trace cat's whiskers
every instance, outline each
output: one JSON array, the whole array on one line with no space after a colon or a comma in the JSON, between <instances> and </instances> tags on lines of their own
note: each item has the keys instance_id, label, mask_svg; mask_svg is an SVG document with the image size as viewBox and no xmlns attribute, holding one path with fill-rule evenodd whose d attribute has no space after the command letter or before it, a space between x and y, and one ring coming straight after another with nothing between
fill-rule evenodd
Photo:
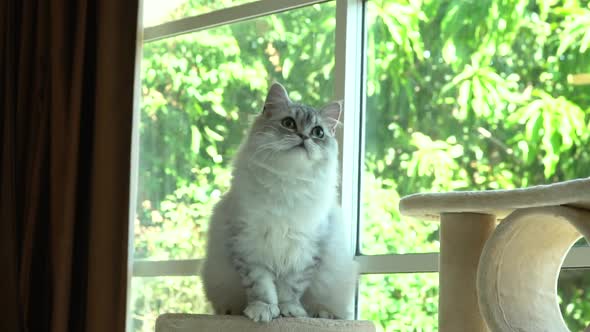
<instances>
[{"instance_id":1,"label":"cat's whiskers","mask_svg":"<svg viewBox=\"0 0 590 332\"><path fill-rule=\"evenodd\" d=\"M269 129L277 133L280 133L280 131L276 128L269 125L266 125L262 128L265 129ZM263 133L268 134L267 132L263 132Z\"/></svg>"},{"instance_id":2,"label":"cat's whiskers","mask_svg":"<svg viewBox=\"0 0 590 332\"><path fill-rule=\"evenodd\" d=\"M252 160L249 162L268 171L283 179L284 180L288 180L292 181L295 180L307 182L312 183L314 182L314 178L308 177L295 176L291 173L279 170L270 166L267 164L258 160Z\"/></svg>"},{"instance_id":3,"label":"cat's whiskers","mask_svg":"<svg viewBox=\"0 0 590 332\"><path fill-rule=\"evenodd\" d=\"M267 161L278 152L290 149L301 143L301 139L297 137L287 136L275 141L273 141L259 145L248 159L248 162L264 169L280 177L287 179L298 180L308 182L313 182L313 178L309 177L294 176L288 172L281 171L269 165ZM258 133L262 136L273 136L267 133ZM266 153L262 158L258 158L261 153Z\"/></svg>"},{"instance_id":4,"label":"cat's whiskers","mask_svg":"<svg viewBox=\"0 0 590 332\"><path fill-rule=\"evenodd\" d=\"M279 150L280 146L278 146L279 142L275 141L271 141L271 142L259 145L252 154L249 159L249 161L256 157L261 153L266 151L270 151L270 153L266 155L265 161L266 160L267 160L269 156Z\"/></svg>"},{"instance_id":5,"label":"cat's whiskers","mask_svg":"<svg viewBox=\"0 0 590 332\"><path fill-rule=\"evenodd\" d=\"M312 154L321 154L323 149L317 144L313 143L315 144L308 144L310 145L306 147L311 155Z\"/></svg>"},{"instance_id":6,"label":"cat's whiskers","mask_svg":"<svg viewBox=\"0 0 590 332\"><path fill-rule=\"evenodd\" d=\"M284 137L278 140L276 140L275 136L267 132L260 132L255 134L258 137L267 138L271 140L271 141L267 143L261 144L257 147L252 156L252 157L263 151L268 150L273 150L273 152L281 151L286 150L300 143L300 139L295 137L289 137L291 136ZM275 130L275 128L269 127Z\"/></svg>"}]
</instances>

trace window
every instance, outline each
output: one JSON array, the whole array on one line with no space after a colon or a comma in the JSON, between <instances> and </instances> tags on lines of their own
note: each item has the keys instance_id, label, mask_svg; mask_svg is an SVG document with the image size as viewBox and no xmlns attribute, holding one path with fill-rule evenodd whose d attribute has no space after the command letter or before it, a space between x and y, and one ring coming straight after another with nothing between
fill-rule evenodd
<instances>
[{"instance_id":1,"label":"window","mask_svg":"<svg viewBox=\"0 0 590 332\"><path fill-rule=\"evenodd\" d=\"M143 6L145 9L143 15L143 23L144 27L151 27L169 23L175 24L174 21L178 21L184 19L189 19L198 15L210 13L213 11L244 4L255 0L170 0L166 1L156 0L143 0ZM179 29L175 29L177 32L182 33Z\"/></svg>"},{"instance_id":2,"label":"window","mask_svg":"<svg viewBox=\"0 0 590 332\"><path fill-rule=\"evenodd\" d=\"M197 273L203 255L209 211L229 184L229 164L251 116L259 112L270 80L283 81L294 97L315 105L337 97L345 100L344 128L340 134L342 153L342 201L363 275L359 284L358 317L373 320L382 331L437 331L438 223L402 219L397 209L399 197L421 191L512 188L588 176L590 132L590 86L572 85L569 74L590 73L590 1L544 2L518 0L514 2L445 0L362 0L222 1L190 0L159 2L145 0L144 9L146 23L142 65L142 96L137 197L130 328L137 332L152 331L156 315L170 311L211 312L202 294ZM590 322L586 303L590 302L590 281L580 268L590 268L590 249L581 241L565 262L559 285L563 313L571 330L579 330Z\"/></svg>"},{"instance_id":3,"label":"window","mask_svg":"<svg viewBox=\"0 0 590 332\"><path fill-rule=\"evenodd\" d=\"M239 144L251 118L261 110L269 82L275 79L288 85L292 97L318 105L332 96L334 89L335 37L335 2L316 4L308 1L298 8L279 12L266 5L267 12L257 12L257 7L242 7L240 13L255 18L224 24L213 23L190 33L169 32L165 35L157 35L162 27L146 28L145 35L155 40L146 42L143 49L142 72L142 105L140 123L139 166L134 245L135 268L132 283L132 327L134 331L152 331L158 314L168 311L212 312L207 304L197 275L200 261L204 256L209 213L221 194L228 188L230 176L229 163ZM183 14L187 9L199 10L201 1L184 2L169 14L173 17ZM234 10L220 10L217 14L232 17ZM171 28L180 21L173 21Z\"/></svg>"},{"instance_id":4,"label":"window","mask_svg":"<svg viewBox=\"0 0 590 332\"><path fill-rule=\"evenodd\" d=\"M574 86L568 80L568 75L590 71L590 58L587 48L590 43L590 25L582 19L590 14L588 2L560 3L545 7L539 1L514 1L509 4L498 1L402 1L372 0L365 3L366 35L366 75L362 186L359 248L362 254L378 256L384 266L389 256L391 266L388 272L405 264L407 272L436 271L436 260L429 260L429 253L438 251L438 222L402 220L397 210L398 198L415 192L462 190L507 189L590 176L589 167L580 165L589 157L583 146L588 138L587 129L590 112L590 86ZM361 300L380 298L373 288L405 304L378 306L361 301L361 316L379 321L385 331L432 331L437 322L426 319L437 285L429 282L431 275L413 274L409 278L386 274L378 281L367 276L362 280ZM564 278L571 270L565 270L560 279L559 294L568 307L562 312L571 330L579 330L590 322L590 314L580 299L587 296L587 278ZM573 249L566 266L572 266L589 248ZM410 305L404 294L412 294L422 300ZM404 326L402 317L411 317L414 325ZM586 246L585 240L577 245Z\"/></svg>"}]
</instances>

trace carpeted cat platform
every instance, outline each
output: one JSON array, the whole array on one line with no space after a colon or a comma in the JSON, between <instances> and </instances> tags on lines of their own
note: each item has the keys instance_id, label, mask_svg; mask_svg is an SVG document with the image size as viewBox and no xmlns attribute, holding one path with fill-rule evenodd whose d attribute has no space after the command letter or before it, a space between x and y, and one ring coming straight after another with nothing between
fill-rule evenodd
<instances>
[{"instance_id":1,"label":"carpeted cat platform","mask_svg":"<svg viewBox=\"0 0 590 332\"><path fill-rule=\"evenodd\" d=\"M256 323L242 316L205 315L189 314L165 314L158 317L156 324L156 332L229 332L233 331L246 332L252 331L261 332L375 332L375 327L372 322L366 321L332 320L327 319L305 318L284 318L276 319L268 323Z\"/></svg>"},{"instance_id":2,"label":"carpeted cat platform","mask_svg":"<svg viewBox=\"0 0 590 332\"><path fill-rule=\"evenodd\" d=\"M565 205L590 210L590 178L584 178L547 185L541 185L525 188L505 190L473 191L461 191L441 193L421 193L404 197L400 202L400 212L404 215L429 220L439 220L442 213L483 213L493 215L501 220L515 210L525 208Z\"/></svg>"}]
</instances>

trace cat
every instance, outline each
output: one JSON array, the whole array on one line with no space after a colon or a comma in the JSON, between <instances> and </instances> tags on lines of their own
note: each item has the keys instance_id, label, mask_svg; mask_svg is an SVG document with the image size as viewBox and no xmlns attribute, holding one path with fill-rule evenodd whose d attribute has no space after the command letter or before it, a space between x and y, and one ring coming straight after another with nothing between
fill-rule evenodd
<instances>
[{"instance_id":1,"label":"cat","mask_svg":"<svg viewBox=\"0 0 590 332\"><path fill-rule=\"evenodd\" d=\"M267 322L277 317L312 317L350 319L353 314L353 302L358 276L358 269L348 245L349 240L337 200L338 176L338 145L334 134L342 111L341 103L333 102L318 110L303 104L292 102L283 86L274 82L268 92L262 112L255 119L234 160L230 188L213 209L208 232L207 250L201 273L205 293L217 314L245 315L256 322Z\"/></svg>"}]
</instances>

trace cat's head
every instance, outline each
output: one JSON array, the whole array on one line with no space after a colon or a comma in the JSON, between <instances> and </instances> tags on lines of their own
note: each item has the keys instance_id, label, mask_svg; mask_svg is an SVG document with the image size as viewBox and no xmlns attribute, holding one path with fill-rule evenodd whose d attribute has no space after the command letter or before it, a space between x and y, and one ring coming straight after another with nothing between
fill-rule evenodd
<instances>
[{"instance_id":1,"label":"cat's head","mask_svg":"<svg viewBox=\"0 0 590 332\"><path fill-rule=\"evenodd\" d=\"M257 117L253 125L249 140L250 150L257 162L267 163L272 167L290 167L299 168L317 167L323 163L331 164L337 163L338 147L335 135L335 130L339 122L342 110L341 102L333 102L319 109L291 101L285 88L276 82L270 87L262 112Z\"/></svg>"}]
</instances>

